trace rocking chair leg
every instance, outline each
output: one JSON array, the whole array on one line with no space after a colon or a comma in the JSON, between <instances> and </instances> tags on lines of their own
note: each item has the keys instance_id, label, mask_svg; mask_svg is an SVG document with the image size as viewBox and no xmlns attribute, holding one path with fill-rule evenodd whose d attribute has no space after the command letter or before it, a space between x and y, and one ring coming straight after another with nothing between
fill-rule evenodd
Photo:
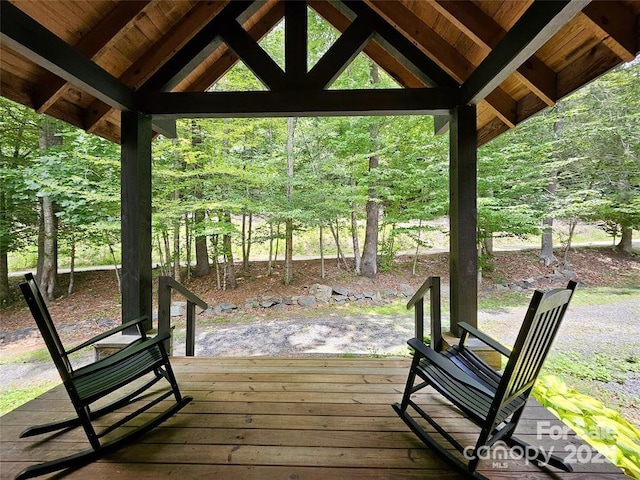
<instances>
[{"instance_id":1,"label":"rocking chair leg","mask_svg":"<svg viewBox=\"0 0 640 480\"><path fill-rule=\"evenodd\" d=\"M125 435L104 444L95 450L87 450L55 460L34 465L28 467L23 470L16 476L15 480L23 480L67 469L72 469L79 468L92 462L107 454L116 450L126 443L130 442L151 430L162 423L180 410L193 399L189 396L185 396L181 402L173 405L162 413L145 424Z\"/></svg>"},{"instance_id":2,"label":"rocking chair leg","mask_svg":"<svg viewBox=\"0 0 640 480\"><path fill-rule=\"evenodd\" d=\"M573 472L572 466L561 458L550 453L546 453L539 448L525 442L516 437L512 436L504 440L510 446L516 446L523 449L526 455L526 458L534 460L542 465L549 465L564 471L567 472Z\"/></svg>"}]
</instances>

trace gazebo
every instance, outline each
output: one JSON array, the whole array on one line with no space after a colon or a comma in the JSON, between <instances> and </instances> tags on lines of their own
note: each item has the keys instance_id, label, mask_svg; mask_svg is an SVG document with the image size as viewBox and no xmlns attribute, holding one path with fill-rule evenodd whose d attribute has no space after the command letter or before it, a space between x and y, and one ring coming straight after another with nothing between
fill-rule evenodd
<instances>
[{"instance_id":1,"label":"gazebo","mask_svg":"<svg viewBox=\"0 0 640 480\"><path fill-rule=\"evenodd\" d=\"M636 57L640 49L640 0L491 1L405 0L240 0L224 1L1 0L0 89L3 96L122 145L122 319L152 314L151 213L151 143L156 134L174 137L176 118L415 114L436 116L436 132L450 134L450 264L452 332L456 333L457 320L477 324L477 287L476 204L477 148L613 68ZM340 91L328 87L361 51L404 87L397 89ZM307 66L307 9L312 9L342 34L312 69ZM238 61L242 61L266 87L264 92L215 92L208 89ZM259 40L281 22L285 21L285 68L281 68L259 45ZM262 365L277 376L283 367L274 360ZM395 367L385 373L368 364L371 375L396 375ZM227 372L236 372L234 361L226 361Z\"/></svg>"}]
</instances>

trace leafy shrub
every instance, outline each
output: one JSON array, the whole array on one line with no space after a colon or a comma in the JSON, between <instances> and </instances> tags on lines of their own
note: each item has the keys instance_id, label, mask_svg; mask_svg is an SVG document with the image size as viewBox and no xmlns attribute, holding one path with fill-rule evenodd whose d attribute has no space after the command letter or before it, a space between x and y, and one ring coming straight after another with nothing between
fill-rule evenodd
<instances>
[{"instance_id":1,"label":"leafy shrub","mask_svg":"<svg viewBox=\"0 0 640 480\"><path fill-rule=\"evenodd\" d=\"M616 411L606 407L600 402L592 397L580 393L567 387L565 383L557 377L550 375L545 375L538 380L533 391L533 396L544 406L571 428L589 444L632 478L640 479L640 430L628 422Z\"/></svg>"}]
</instances>

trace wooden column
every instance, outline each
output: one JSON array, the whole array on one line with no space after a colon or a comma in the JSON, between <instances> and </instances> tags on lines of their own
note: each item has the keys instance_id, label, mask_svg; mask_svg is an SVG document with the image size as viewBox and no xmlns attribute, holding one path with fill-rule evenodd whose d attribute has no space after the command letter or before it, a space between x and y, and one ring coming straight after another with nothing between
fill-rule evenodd
<instances>
[{"instance_id":1,"label":"wooden column","mask_svg":"<svg viewBox=\"0 0 640 480\"><path fill-rule=\"evenodd\" d=\"M146 314L149 319L146 329L151 329L152 305L151 222L152 218L151 201L151 149L152 131L151 116L132 111L121 113L121 209L122 271L122 322L127 321Z\"/></svg>"},{"instance_id":2,"label":"wooden column","mask_svg":"<svg viewBox=\"0 0 640 480\"><path fill-rule=\"evenodd\" d=\"M457 325L461 320L477 327L477 156L476 109L475 105L462 105L451 111L450 134L450 271L451 331L453 335L459 336Z\"/></svg>"}]
</instances>

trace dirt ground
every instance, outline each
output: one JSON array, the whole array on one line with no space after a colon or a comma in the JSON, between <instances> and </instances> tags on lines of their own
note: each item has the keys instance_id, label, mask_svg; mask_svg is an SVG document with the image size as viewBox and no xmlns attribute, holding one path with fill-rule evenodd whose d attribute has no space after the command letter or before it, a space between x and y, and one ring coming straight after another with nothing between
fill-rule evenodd
<instances>
[{"instance_id":1,"label":"dirt ground","mask_svg":"<svg viewBox=\"0 0 640 480\"><path fill-rule=\"evenodd\" d=\"M286 306L268 309L251 309L220 317L199 315L196 331L196 354L215 356L261 355L290 356L345 354L383 355L406 353L406 340L413 336L413 315L411 311L400 314L368 314L324 306L314 307ZM280 267L270 277L266 276L266 264L259 262L252 264L250 274L238 276L238 289L221 291L216 288L215 275L183 282L212 306L228 301L243 308L246 298L264 295L277 296L305 295L314 282L346 287L353 291L370 291L399 290L403 283L417 289L427 276L442 276L444 298L448 296L448 261L445 253L421 256L416 274L412 275L412 258L398 258L391 272L381 272L375 280L355 276L337 267L335 258L325 262L326 277L320 278L320 260L297 261L294 268L295 280L289 287L282 284ZM588 357L598 352L636 356L640 342L640 299L636 297L629 301L623 298L614 305L571 306L555 347L575 351ZM113 270L77 273L75 280L76 290L71 296L62 295L48 306L65 342L77 342L120 322L117 282ZM640 288L640 259L601 248L579 250L570 255L570 269L583 287L612 286ZM554 269L539 264L535 251L497 252L493 266L486 271L481 286L483 295L501 285L539 278L543 289L554 277ZM0 356L9 356L43 347L42 340L34 327L32 317L21 302L17 301L10 308L0 311ZM43 380L56 381L56 372L50 363L0 363L0 393L13 385L33 384ZM479 323L487 333L508 344L512 344L526 307L479 311ZM640 375L634 375L622 384L603 385L611 395L623 400L625 417L640 425L640 409L629 398L640 398ZM177 355L184 351L183 321L179 320L173 345ZM68 275L60 275L60 287L63 292L68 284ZM558 286L566 283L566 278L556 278ZM449 323L445 314L443 324Z\"/></svg>"},{"instance_id":2,"label":"dirt ground","mask_svg":"<svg viewBox=\"0 0 640 480\"><path fill-rule=\"evenodd\" d=\"M262 296L294 296L305 295L313 284L320 283L332 286L345 286L354 291L382 291L386 289L398 289L403 283L417 289L428 276L441 276L443 284L448 284L448 254L421 255L416 270L416 276L412 274L413 258L398 257L390 271L379 273L374 280L354 275L337 266L336 258L325 259L325 278L321 277L320 260L302 260L294 262L294 282L286 287L282 282L282 263L278 263L271 276L267 276L267 262L252 262L248 273L242 273L237 266L238 288L233 290L218 290L214 271L208 276L183 280L183 284L210 305L230 302L242 308L247 298ZM118 286L115 271L76 272L72 296L66 295L69 281L69 274L59 275L58 297L48 306L57 323L77 327L65 329L61 336L68 340L86 338L110 325L109 320L119 321L120 315ZM610 248L586 248L572 252L569 257L570 267L579 282L586 286L640 286L640 258L617 253ZM506 284L543 276L551 277L558 268L545 266L537 260L537 252L533 250L497 252L481 283L481 291L490 291L494 284ZM11 278L16 300L10 307L0 311L0 351L12 347L21 348L34 342L29 330L34 328L33 319L19 296L19 278ZM299 307L292 306L272 312L261 312L261 318L294 314ZM154 289L154 302L157 295Z\"/></svg>"}]
</instances>

